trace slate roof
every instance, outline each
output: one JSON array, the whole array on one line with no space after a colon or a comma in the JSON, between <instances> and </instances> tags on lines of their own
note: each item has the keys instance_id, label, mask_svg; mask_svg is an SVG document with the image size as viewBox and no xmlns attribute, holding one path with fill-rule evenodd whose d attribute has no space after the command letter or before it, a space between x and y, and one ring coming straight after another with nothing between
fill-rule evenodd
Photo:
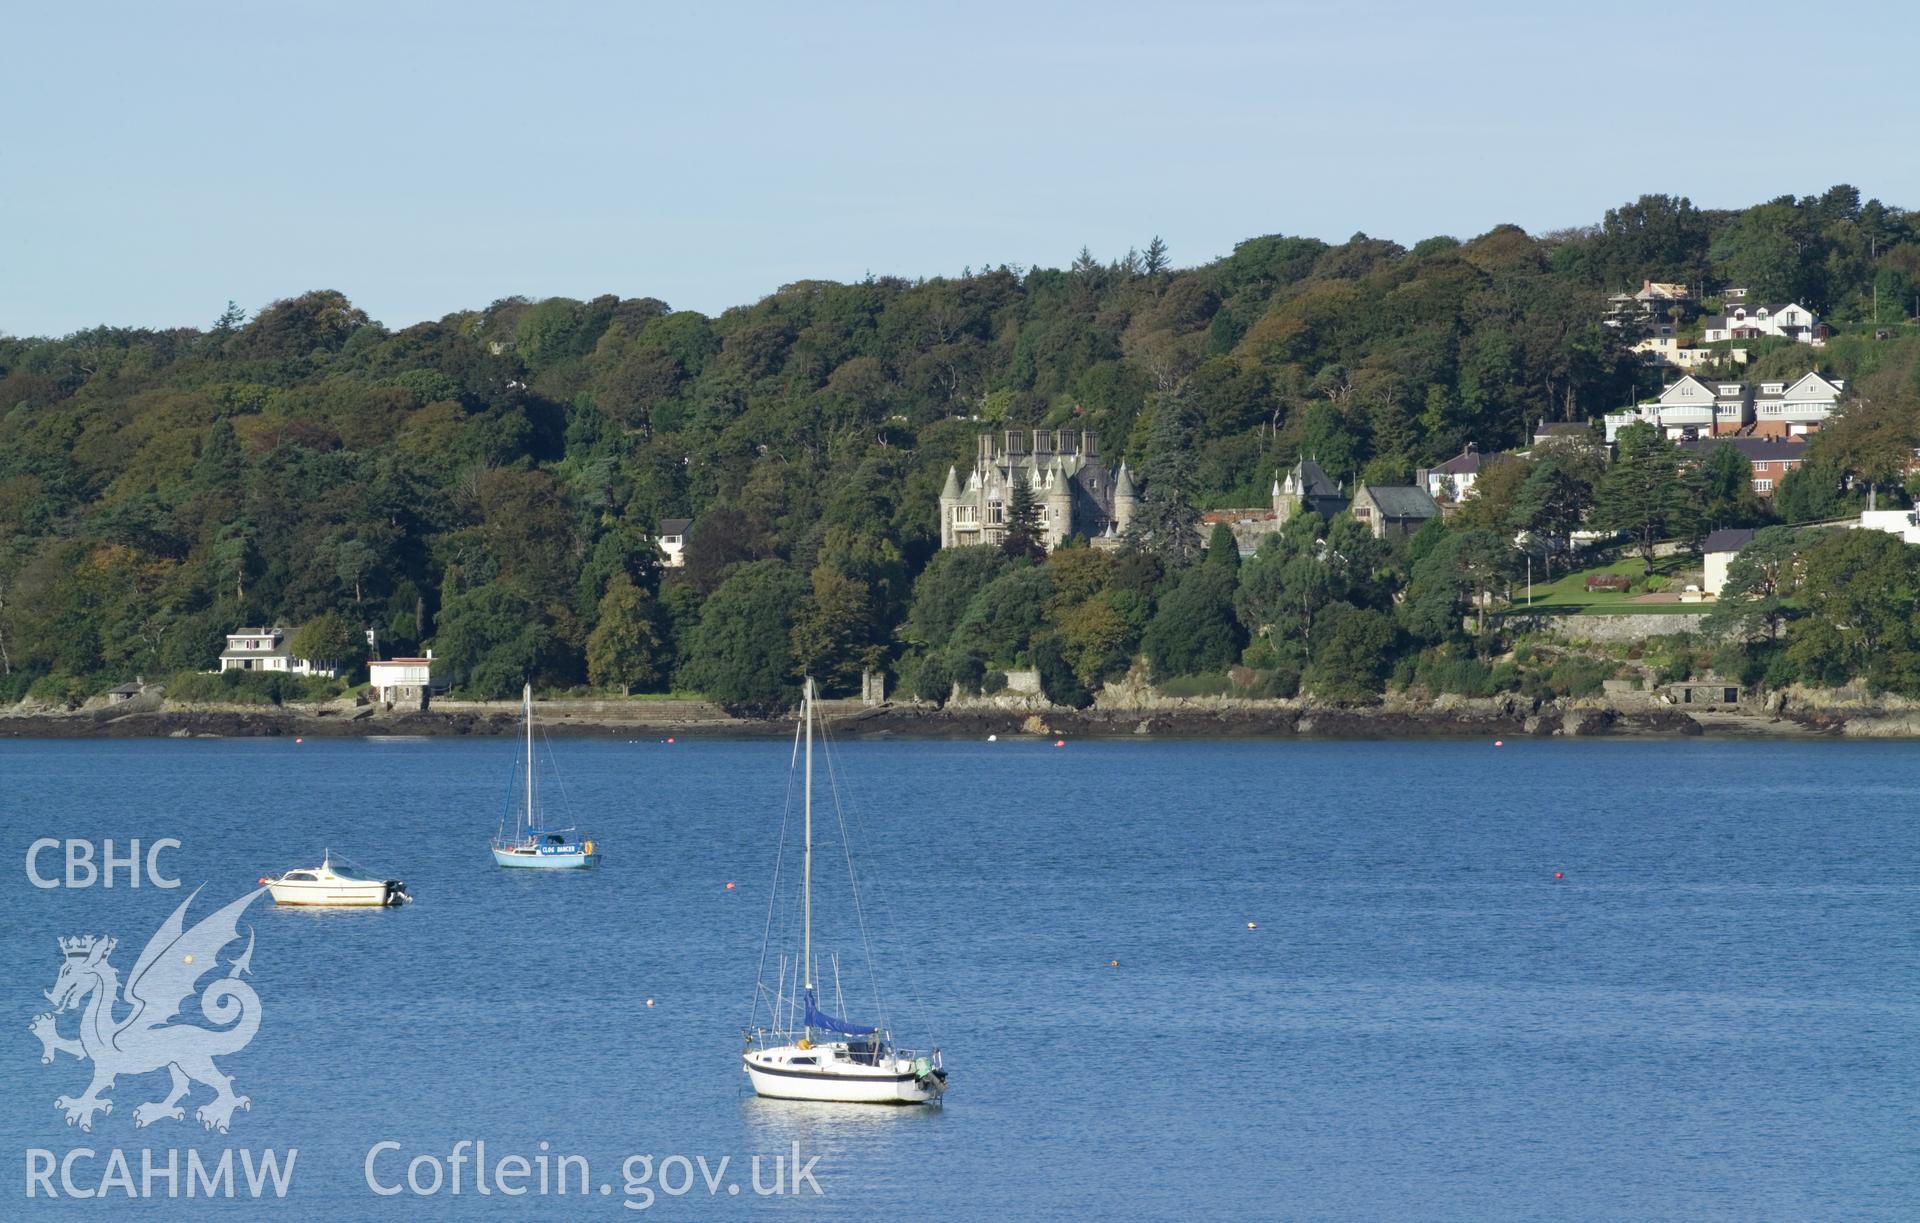
<instances>
[{"instance_id":1,"label":"slate roof","mask_svg":"<svg viewBox=\"0 0 1920 1223\"><path fill-rule=\"evenodd\" d=\"M1720 529L1710 533L1702 543L1703 552L1738 552L1752 540L1756 533L1755 529Z\"/></svg>"},{"instance_id":2,"label":"slate roof","mask_svg":"<svg viewBox=\"0 0 1920 1223\"><path fill-rule=\"evenodd\" d=\"M691 524L691 518L670 518L660 520L658 533L662 536L668 536L685 535Z\"/></svg>"},{"instance_id":3,"label":"slate roof","mask_svg":"<svg viewBox=\"0 0 1920 1223\"><path fill-rule=\"evenodd\" d=\"M1369 497L1377 506L1384 517L1392 519L1430 518L1439 516L1440 510L1433 498L1423 489L1412 486L1367 485L1365 489Z\"/></svg>"},{"instance_id":4,"label":"slate roof","mask_svg":"<svg viewBox=\"0 0 1920 1223\"><path fill-rule=\"evenodd\" d=\"M1453 458L1431 469L1434 474L1445 475L1475 474L1479 472L1483 464L1483 456L1476 448L1469 448Z\"/></svg>"},{"instance_id":5,"label":"slate roof","mask_svg":"<svg viewBox=\"0 0 1920 1223\"><path fill-rule=\"evenodd\" d=\"M1293 468L1302 488L1302 495L1311 498L1338 498L1342 496L1339 485L1312 459L1303 459Z\"/></svg>"},{"instance_id":6,"label":"slate roof","mask_svg":"<svg viewBox=\"0 0 1920 1223\"><path fill-rule=\"evenodd\" d=\"M1592 428L1587 424L1576 422L1542 422L1535 428L1534 437L1591 437Z\"/></svg>"},{"instance_id":7,"label":"slate roof","mask_svg":"<svg viewBox=\"0 0 1920 1223\"><path fill-rule=\"evenodd\" d=\"M1718 436L1714 437L1690 439L1676 443L1678 449L1685 453L1705 457L1720 445L1730 445L1750 461L1803 460L1807 452L1805 442L1754 436Z\"/></svg>"}]
</instances>

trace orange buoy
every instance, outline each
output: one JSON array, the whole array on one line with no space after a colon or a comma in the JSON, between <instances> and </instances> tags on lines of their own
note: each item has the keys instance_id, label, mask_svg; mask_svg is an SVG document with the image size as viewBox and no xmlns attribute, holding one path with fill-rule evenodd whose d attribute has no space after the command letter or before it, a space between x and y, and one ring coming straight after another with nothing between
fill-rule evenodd
<instances>
[{"instance_id":1,"label":"orange buoy","mask_svg":"<svg viewBox=\"0 0 1920 1223\"><path fill-rule=\"evenodd\" d=\"M1057 739L1053 745L1057 748L1065 747L1065 743L1063 739Z\"/></svg>"},{"instance_id":2,"label":"orange buoy","mask_svg":"<svg viewBox=\"0 0 1920 1223\"><path fill-rule=\"evenodd\" d=\"M736 885L731 880L725 883L725 890L734 890Z\"/></svg>"},{"instance_id":3,"label":"orange buoy","mask_svg":"<svg viewBox=\"0 0 1920 1223\"><path fill-rule=\"evenodd\" d=\"M1499 748L1504 746L1503 740L1496 740L1494 744L1495 748Z\"/></svg>"},{"instance_id":4,"label":"orange buoy","mask_svg":"<svg viewBox=\"0 0 1920 1223\"><path fill-rule=\"evenodd\" d=\"M1564 877L1563 872L1556 871L1554 874L1555 881L1561 881Z\"/></svg>"}]
</instances>

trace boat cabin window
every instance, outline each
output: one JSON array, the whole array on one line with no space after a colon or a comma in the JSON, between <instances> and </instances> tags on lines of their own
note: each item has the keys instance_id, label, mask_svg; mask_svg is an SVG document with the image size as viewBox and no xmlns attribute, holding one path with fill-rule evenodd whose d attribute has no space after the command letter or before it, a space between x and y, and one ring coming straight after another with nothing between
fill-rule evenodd
<instances>
[{"instance_id":1,"label":"boat cabin window","mask_svg":"<svg viewBox=\"0 0 1920 1223\"><path fill-rule=\"evenodd\" d=\"M818 1059L810 1056L808 1057L798 1057L790 1059L790 1064L795 1065L818 1065Z\"/></svg>"},{"instance_id":2,"label":"boat cabin window","mask_svg":"<svg viewBox=\"0 0 1920 1223\"><path fill-rule=\"evenodd\" d=\"M379 881L371 873L351 862L334 858L329 864L334 875L340 879L358 881Z\"/></svg>"},{"instance_id":3,"label":"boat cabin window","mask_svg":"<svg viewBox=\"0 0 1920 1223\"><path fill-rule=\"evenodd\" d=\"M562 835L556 834L549 834L546 839L547 843L553 845L559 845L564 843Z\"/></svg>"},{"instance_id":4,"label":"boat cabin window","mask_svg":"<svg viewBox=\"0 0 1920 1223\"><path fill-rule=\"evenodd\" d=\"M316 877L312 871L292 871L283 876L283 881L298 881L302 882L315 881Z\"/></svg>"}]
</instances>

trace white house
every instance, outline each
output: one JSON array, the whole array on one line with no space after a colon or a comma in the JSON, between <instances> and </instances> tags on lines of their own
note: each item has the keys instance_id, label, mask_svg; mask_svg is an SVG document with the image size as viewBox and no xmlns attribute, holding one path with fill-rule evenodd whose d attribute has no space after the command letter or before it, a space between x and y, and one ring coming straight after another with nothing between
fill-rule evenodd
<instances>
[{"instance_id":1,"label":"white house","mask_svg":"<svg viewBox=\"0 0 1920 1223\"><path fill-rule=\"evenodd\" d=\"M1816 372L1810 372L1794 382L1762 382L1754 397L1754 434L1764 436L1792 436L1815 432L1837 409L1846 389L1845 379L1828 379Z\"/></svg>"},{"instance_id":2,"label":"white house","mask_svg":"<svg viewBox=\"0 0 1920 1223\"><path fill-rule=\"evenodd\" d=\"M336 678L340 675L339 660L309 660L293 656L286 643L287 631L280 627L243 628L227 634L227 646L220 656L218 670L223 672L231 670L288 673L297 675Z\"/></svg>"},{"instance_id":3,"label":"white house","mask_svg":"<svg viewBox=\"0 0 1920 1223\"><path fill-rule=\"evenodd\" d=\"M1882 531L1899 536L1906 544L1920 545L1920 510L1910 509L1868 510L1862 512L1858 523L1852 525L1857 529L1870 529Z\"/></svg>"},{"instance_id":4,"label":"white house","mask_svg":"<svg viewBox=\"0 0 1920 1223\"><path fill-rule=\"evenodd\" d=\"M1702 543L1704 566L1702 590L1709 596L1717 597L1724 587L1729 563L1753 538L1756 533L1753 529L1721 529L1710 533Z\"/></svg>"},{"instance_id":5,"label":"white house","mask_svg":"<svg viewBox=\"0 0 1920 1223\"><path fill-rule=\"evenodd\" d=\"M658 527L657 542L664 557L663 566L669 568L684 568L686 542L691 520L687 518L672 518L661 520Z\"/></svg>"},{"instance_id":6,"label":"white house","mask_svg":"<svg viewBox=\"0 0 1920 1223\"><path fill-rule=\"evenodd\" d=\"M1605 415L1606 439L1612 445L1620 429L1633 423L1650 423L1671 440L1742 434L1779 437L1814 433L1833 412L1845 392L1845 381L1810 372L1792 383L1776 382L1749 383L1689 374L1664 388L1657 398Z\"/></svg>"},{"instance_id":7,"label":"white house","mask_svg":"<svg viewBox=\"0 0 1920 1223\"><path fill-rule=\"evenodd\" d=\"M427 656L376 660L369 663L370 688L374 702L421 709L427 707L431 686L431 650Z\"/></svg>"},{"instance_id":8,"label":"white house","mask_svg":"<svg viewBox=\"0 0 1920 1223\"><path fill-rule=\"evenodd\" d=\"M1781 303L1748 305L1743 301L1729 301L1725 313L1706 317L1702 322L1703 340L1707 343L1743 339L1778 337L1822 347L1831 331L1812 311L1796 303Z\"/></svg>"},{"instance_id":9,"label":"white house","mask_svg":"<svg viewBox=\"0 0 1920 1223\"><path fill-rule=\"evenodd\" d=\"M1469 443L1462 453L1432 468L1417 473L1416 484L1424 486L1428 495L1438 501L1443 500L1457 503L1464 500L1471 491L1486 460L1494 456L1482 456L1475 443Z\"/></svg>"}]
</instances>

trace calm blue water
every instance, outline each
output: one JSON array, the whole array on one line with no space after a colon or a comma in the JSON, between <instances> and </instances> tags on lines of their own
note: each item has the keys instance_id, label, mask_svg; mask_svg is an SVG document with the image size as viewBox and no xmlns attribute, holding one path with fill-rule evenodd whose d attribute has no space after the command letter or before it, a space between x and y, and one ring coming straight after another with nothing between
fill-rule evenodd
<instances>
[{"instance_id":1,"label":"calm blue water","mask_svg":"<svg viewBox=\"0 0 1920 1223\"><path fill-rule=\"evenodd\" d=\"M492 868L483 843L502 809L511 742L0 742L0 1160L0 1216L37 1217L101 1205L23 1199L25 1151L101 1150L76 1176L98 1184L106 1151L171 1147L299 1148L286 1218L623 1218L625 1156L733 1158L725 1179L745 1185L749 1156L816 1155L820 1197L660 1196L649 1213L671 1217L1510 1219L1912 1219L1920 1215L1920 839L1913 744L1672 742L1366 743L853 743L838 752L870 834L861 862L892 918L882 957L914 981L956 1083L943 1110L834 1109L756 1101L736 1062L761 943L789 758L786 743L557 741L551 748L574 807L608 855L599 872L543 877ZM254 1103L224 1137L178 1121L136 1131L131 1107L162 1093L164 1074L121 1082L91 1136L67 1129L50 1101L86 1085L73 1059L43 1067L27 1027L60 965L56 935L115 934L122 972L186 890L34 890L24 878L26 846L40 835L182 840L162 865L203 891L199 914L329 846L412 883L419 902L397 913L249 912L263 1026L224 1066ZM384 1184L461 1139L486 1139L490 1155L583 1154L608 1197L374 1197L361 1170L375 1142L402 1143L375 1166ZM136 1203L149 1215L256 1214L244 1201ZM924 1037L904 986L890 997L902 1037Z\"/></svg>"}]
</instances>

